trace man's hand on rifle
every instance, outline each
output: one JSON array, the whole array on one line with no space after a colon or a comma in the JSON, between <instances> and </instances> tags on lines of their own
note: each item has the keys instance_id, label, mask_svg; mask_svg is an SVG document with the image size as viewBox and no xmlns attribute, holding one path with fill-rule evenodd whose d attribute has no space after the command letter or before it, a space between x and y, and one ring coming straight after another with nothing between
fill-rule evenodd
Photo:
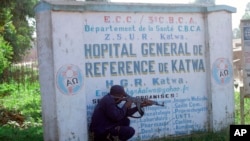
<instances>
[{"instance_id":1,"label":"man's hand on rifle","mask_svg":"<svg viewBox=\"0 0 250 141\"><path fill-rule=\"evenodd\" d=\"M118 94L117 96L112 96L114 99L116 104L118 104L122 101L126 100L126 96L125 98L126 95L122 94Z\"/></svg>"},{"instance_id":2,"label":"man's hand on rifle","mask_svg":"<svg viewBox=\"0 0 250 141\"><path fill-rule=\"evenodd\" d=\"M125 107L127 108L131 108L133 101L130 99L126 99Z\"/></svg>"}]
</instances>

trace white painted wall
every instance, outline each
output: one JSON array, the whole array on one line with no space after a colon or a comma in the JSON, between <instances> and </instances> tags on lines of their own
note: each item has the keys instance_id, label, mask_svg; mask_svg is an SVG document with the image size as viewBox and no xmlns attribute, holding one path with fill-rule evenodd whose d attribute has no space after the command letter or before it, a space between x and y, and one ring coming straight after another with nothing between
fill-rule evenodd
<instances>
[{"instance_id":1,"label":"white painted wall","mask_svg":"<svg viewBox=\"0 0 250 141\"><path fill-rule=\"evenodd\" d=\"M232 33L231 29L232 25L231 20L232 22L231 14L224 11L220 11L218 12L212 12L208 14L207 23L208 21L208 39L210 55L211 56L207 58L210 60L211 78L211 95L212 109L211 118L214 131L215 130L220 130L228 126L229 124L234 122L234 98L233 83L233 79L232 52L233 52L232 47Z\"/></svg>"},{"instance_id":2,"label":"white painted wall","mask_svg":"<svg viewBox=\"0 0 250 141\"><path fill-rule=\"evenodd\" d=\"M58 117L56 113L57 109L56 103L55 80L54 70L53 47L52 43L53 41L52 35L51 20L51 12L49 11L44 11L36 15L37 27L37 46L38 54L39 70L41 70L39 74L40 86L42 102L42 109L43 129L44 140L59 140L58 129L58 124L57 119Z\"/></svg>"}]
</instances>

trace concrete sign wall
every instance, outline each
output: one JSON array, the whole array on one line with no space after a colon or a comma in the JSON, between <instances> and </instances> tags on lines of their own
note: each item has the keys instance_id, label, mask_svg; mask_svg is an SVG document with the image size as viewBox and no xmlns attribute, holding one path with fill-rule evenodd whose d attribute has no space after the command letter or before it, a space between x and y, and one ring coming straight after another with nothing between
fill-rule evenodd
<instances>
[{"instance_id":1,"label":"concrete sign wall","mask_svg":"<svg viewBox=\"0 0 250 141\"><path fill-rule=\"evenodd\" d=\"M39 58L40 79L43 104L44 136L45 140L87 140L88 128L93 110L99 99L108 92L111 86L117 84L124 86L127 93L133 96L143 97L166 103L164 107L151 106L145 109L145 116L139 119L131 119L131 125L136 129L136 133L132 140L144 140L171 135L182 135L189 134L193 131L219 130L233 122L234 105L233 96L231 34L231 12L236 10L230 7L222 6L205 7L188 5L153 5L92 3L80 2L42 2L36 7L37 19Z\"/></svg>"}]
</instances>

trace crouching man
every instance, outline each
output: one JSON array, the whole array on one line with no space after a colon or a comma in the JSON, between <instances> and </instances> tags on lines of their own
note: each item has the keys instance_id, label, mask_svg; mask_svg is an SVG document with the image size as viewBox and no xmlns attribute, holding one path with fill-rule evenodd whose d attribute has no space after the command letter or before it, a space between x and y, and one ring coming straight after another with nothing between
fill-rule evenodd
<instances>
[{"instance_id":1,"label":"crouching man","mask_svg":"<svg viewBox=\"0 0 250 141\"><path fill-rule=\"evenodd\" d=\"M134 128L130 126L130 121L128 117L133 115L134 113L138 111L137 107L135 107L131 108L132 102L133 101L127 100L124 104L124 105L118 107L118 103L119 104L126 98L126 94L123 87L119 85L116 85L112 86L109 93L102 98L96 106L93 113L90 126L90 131L93 135L94 141L112 141L116 138L117 138L122 141L125 141L131 138L135 133L135 132ZM145 100L141 105L141 107L150 106L152 105L151 101L149 100Z\"/></svg>"}]
</instances>

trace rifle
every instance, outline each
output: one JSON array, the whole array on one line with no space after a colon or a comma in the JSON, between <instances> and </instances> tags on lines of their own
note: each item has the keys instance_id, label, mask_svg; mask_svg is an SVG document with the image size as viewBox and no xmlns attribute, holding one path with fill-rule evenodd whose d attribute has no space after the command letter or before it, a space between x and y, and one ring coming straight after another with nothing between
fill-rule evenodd
<instances>
[{"instance_id":1,"label":"rifle","mask_svg":"<svg viewBox=\"0 0 250 141\"><path fill-rule=\"evenodd\" d=\"M137 118L141 118L144 114L144 110L142 108L144 107L141 107L141 104L144 103L144 102L149 100L152 104L152 105L163 106L164 106L164 102L161 103L161 104L156 101L151 100L144 98L137 97L133 97L127 94L126 95L124 100L128 101L132 101L136 106L140 115L139 117L132 116L130 117Z\"/></svg>"}]
</instances>

